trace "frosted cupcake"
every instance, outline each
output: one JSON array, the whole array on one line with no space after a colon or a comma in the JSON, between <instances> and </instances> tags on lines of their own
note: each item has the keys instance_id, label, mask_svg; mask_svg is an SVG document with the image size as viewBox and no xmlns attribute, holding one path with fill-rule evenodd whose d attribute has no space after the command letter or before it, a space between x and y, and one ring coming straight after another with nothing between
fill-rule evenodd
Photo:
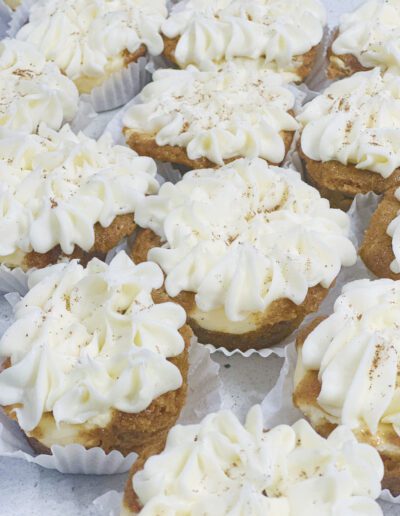
<instances>
[{"instance_id":1,"label":"frosted cupcake","mask_svg":"<svg viewBox=\"0 0 400 516\"><path fill-rule=\"evenodd\" d=\"M398 0L370 0L362 3L354 12L343 14L335 38L328 53L329 57L328 75L333 79L351 75L356 72L379 67L383 70L390 69L396 73L400 70L399 44L400 30L400 4Z\"/></svg>"},{"instance_id":2,"label":"frosted cupcake","mask_svg":"<svg viewBox=\"0 0 400 516\"><path fill-rule=\"evenodd\" d=\"M298 125L291 113L295 103L295 97L280 75L269 71L231 64L222 71L201 72L193 67L183 70L159 70L154 73L152 82L143 89L137 102L128 109L123 119L125 137L128 145L141 155L147 155L159 160L181 164L193 168L213 167L240 157L261 157L272 163L282 163Z\"/></svg>"},{"instance_id":3,"label":"frosted cupcake","mask_svg":"<svg viewBox=\"0 0 400 516\"><path fill-rule=\"evenodd\" d=\"M113 74L127 67L130 63L135 62L147 52L154 55L160 54L163 49L163 41L159 32L161 25L167 15L166 0L54 0L50 2L43 0L39 0L30 8L29 21L19 31L16 37L37 47L45 56L47 60L54 62L66 76L73 80L81 93L88 93L95 87L100 85Z\"/></svg>"},{"instance_id":4,"label":"frosted cupcake","mask_svg":"<svg viewBox=\"0 0 400 516\"><path fill-rule=\"evenodd\" d=\"M165 46L164 53L167 58L182 68L192 64L208 70L236 58L258 59L260 63L278 72L290 72L295 80L304 80L311 71L316 55L317 47L322 38L326 15L323 5L317 0L292 0L283 2L282 0L251 0L244 2L240 0L184 0L174 6L169 17L162 25Z\"/></svg>"},{"instance_id":5,"label":"frosted cupcake","mask_svg":"<svg viewBox=\"0 0 400 516\"><path fill-rule=\"evenodd\" d=\"M346 285L335 303L333 312L329 317L316 319L300 334L297 341L298 361L295 377L294 401L309 419L314 428L325 437L338 425L345 425L351 429L359 441L372 445L379 451L385 466L384 486L396 494L400 494L400 449L399 366L400 282L388 279L374 280L357 280Z\"/></svg>"},{"instance_id":6,"label":"frosted cupcake","mask_svg":"<svg viewBox=\"0 0 400 516\"><path fill-rule=\"evenodd\" d=\"M35 133L41 123L46 123L51 129L58 130L66 122L70 121L77 115L79 96L75 84L62 74L56 65L46 62L42 54L29 44L19 41L10 39L0 40L0 125L8 129L23 131L29 133Z\"/></svg>"},{"instance_id":7,"label":"frosted cupcake","mask_svg":"<svg viewBox=\"0 0 400 516\"><path fill-rule=\"evenodd\" d=\"M260 408L256 405L248 413L245 424L241 424L231 411L223 411L208 415L200 424L187 426L177 425L170 431L165 448L160 454L134 463L126 488L121 515L139 514L143 516L156 516L162 514L200 514L206 516L223 516L233 514L251 516L325 516L350 514L356 516L382 516L382 512L375 500L379 495L383 468L379 455L371 446L358 443L347 427L339 427L326 439L322 438L302 419L292 426L280 425L268 431L263 429L263 422Z\"/></svg>"},{"instance_id":8,"label":"frosted cupcake","mask_svg":"<svg viewBox=\"0 0 400 516\"><path fill-rule=\"evenodd\" d=\"M301 135L301 153L304 160L308 181L317 187L321 194L329 199L332 205L345 209L349 207L355 195L371 191L380 194L399 182L400 150L400 80L398 76L388 72L382 75L379 68L366 72L361 72L333 84L305 106L297 118L303 127Z\"/></svg>"},{"instance_id":9,"label":"frosted cupcake","mask_svg":"<svg viewBox=\"0 0 400 516\"><path fill-rule=\"evenodd\" d=\"M186 309L189 324L202 343L210 343L230 349L260 349L277 343L296 329L307 314L316 310L343 266L352 265L356 259L355 249L349 239L349 217L339 210L330 209L328 201L321 198L317 190L303 182L296 171L270 166L262 159L247 160L241 159L219 169L208 169L189 172L176 185L165 183L157 195L145 198L135 210L135 221L143 230L138 233L133 245L132 253L136 263L149 259L159 264L165 273L165 299L172 298Z\"/></svg>"},{"instance_id":10,"label":"frosted cupcake","mask_svg":"<svg viewBox=\"0 0 400 516\"><path fill-rule=\"evenodd\" d=\"M124 455L134 451L144 456L158 452L163 448L168 430L174 425L184 403L187 386L188 350L191 333L185 322L185 311L178 305L171 303L155 303L151 295L163 284L163 274L157 265L148 262L137 266L121 251L109 265L94 258L85 269L75 261L56 265L32 273L29 277L29 292L14 308L15 320L0 340L0 356L5 359L0 377L0 403L8 416L16 420L36 452L49 453L52 445L82 444L85 448L100 447L107 453L116 449Z\"/></svg>"},{"instance_id":11,"label":"frosted cupcake","mask_svg":"<svg viewBox=\"0 0 400 516\"><path fill-rule=\"evenodd\" d=\"M11 267L19 266L25 269L32 267L42 267L57 262L61 257L79 258L85 262L93 256L102 257L121 240L131 234L135 228L133 214L138 203L146 194L157 192L156 165L150 158L139 157L128 148L113 145L108 135L96 141L81 134L76 135L66 126L58 133L42 127L37 136L0 130L0 262Z\"/></svg>"}]
</instances>

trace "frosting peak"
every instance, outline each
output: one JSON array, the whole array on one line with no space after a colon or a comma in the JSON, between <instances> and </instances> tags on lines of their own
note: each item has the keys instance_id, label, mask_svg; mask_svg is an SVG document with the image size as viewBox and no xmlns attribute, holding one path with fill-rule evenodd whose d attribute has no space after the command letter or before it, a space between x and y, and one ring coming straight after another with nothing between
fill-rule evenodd
<instances>
[{"instance_id":1,"label":"frosting peak","mask_svg":"<svg viewBox=\"0 0 400 516\"><path fill-rule=\"evenodd\" d=\"M77 89L73 82L62 74L56 65L46 62L44 56L29 44L11 39L5 39L0 42L0 125L13 130L19 130L29 133L33 133L37 131L40 124L45 123L54 130L58 130L65 121L71 121L77 113L79 97Z\"/></svg>"},{"instance_id":2,"label":"frosting peak","mask_svg":"<svg viewBox=\"0 0 400 516\"><path fill-rule=\"evenodd\" d=\"M300 420L292 426L281 425L267 432L263 430L261 411L256 405L250 411L243 426L229 410L207 416L199 425L182 426L178 424L170 431L164 451L159 455L151 457L133 478L133 487L143 507L139 514L143 516L154 516L160 514L210 516L214 514L236 516L329 516L333 514L353 516L379 516L383 514L374 499L379 496L383 467L380 457L372 447L357 443L350 430L340 427L326 439L321 438L306 421Z\"/></svg>"},{"instance_id":3,"label":"frosting peak","mask_svg":"<svg viewBox=\"0 0 400 516\"><path fill-rule=\"evenodd\" d=\"M263 159L240 159L216 170L210 169L186 173L181 181L175 185L167 183L162 186L158 195L145 198L135 212L135 219L139 226L152 229L163 241L162 247L151 249L147 258L158 263L166 274L165 286L169 295L175 296L182 291L196 292L196 305L204 312L223 307L230 321L244 320L250 313L264 311L275 299L288 298L298 305L303 302L310 287L320 284L327 289L339 272L341 265L352 265L356 258L355 249L348 238L349 226L348 216L340 210L330 209L328 201L320 197L318 191L302 181L299 174L292 170L269 166Z\"/></svg>"},{"instance_id":4,"label":"frosting peak","mask_svg":"<svg viewBox=\"0 0 400 516\"><path fill-rule=\"evenodd\" d=\"M184 0L174 6L169 17L162 25L162 32L169 38L179 37L175 51L175 57L181 68L193 63L203 69L210 69L216 63L238 57L257 59L262 58L268 66L277 71L289 71L296 72L296 64L295 57L307 52L321 41L326 17L324 6L317 0L246 0Z\"/></svg>"},{"instance_id":5,"label":"frosting peak","mask_svg":"<svg viewBox=\"0 0 400 516\"><path fill-rule=\"evenodd\" d=\"M112 408L129 413L137 413L147 408L153 400L162 394L181 387L182 379L179 369L166 359L183 352L184 342L177 329L184 325L186 317L184 310L174 303L153 304L151 289L162 287L163 275L157 264L149 263L136 265L121 251L108 265L94 258L85 269L75 261L51 266L32 273L29 278L30 292L14 307L15 321L0 339L0 357L10 357L11 366L0 373L0 405L21 404L16 410L19 425L26 431L33 430L38 425L43 414L51 411L56 422L79 424L106 413Z\"/></svg>"},{"instance_id":6,"label":"frosting peak","mask_svg":"<svg viewBox=\"0 0 400 516\"><path fill-rule=\"evenodd\" d=\"M355 73L352 77L338 81L327 88L323 93L307 104L297 118L304 126L301 138L302 151L310 158L316 161L324 161L334 160L346 164L354 164L357 168L376 172L385 178L389 177L400 164L400 77L387 72L383 76L378 68L371 71Z\"/></svg>"},{"instance_id":7,"label":"frosting peak","mask_svg":"<svg viewBox=\"0 0 400 516\"><path fill-rule=\"evenodd\" d=\"M194 66L184 70L159 70L154 73L152 82L144 88L140 96L140 103L132 106L125 114L124 125L135 132L152 135L159 146L168 145L185 147L188 157L193 160L204 157L222 166L226 159L243 156L248 157L260 156L274 163L280 163L285 155L285 143L281 133L285 131L296 131L298 124L289 112L294 107L295 97L280 75L264 69L237 66L231 63L222 70L211 72L199 72Z\"/></svg>"},{"instance_id":8,"label":"frosting peak","mask_svg":"<svg viewBox=\"0 0 400 516\"><path fill-rule=\"evenodd\" d=\"M140 157L128 148L113 145L110 136L106 135L96 141L81 134L76 135L65 125L58 133L42 127L37 135L27 135L0 130L0 255L3 261L15 253L35 251L45 253L59 244L64 253L72 254L75 244L87 252L93 245L95 240L94 225L98 223L107 228L118 215L133 213L139 200L147 193L155 193L158 189L158 183L155 178L157 165L150 158Z\"/></svg>"}]
</instances>

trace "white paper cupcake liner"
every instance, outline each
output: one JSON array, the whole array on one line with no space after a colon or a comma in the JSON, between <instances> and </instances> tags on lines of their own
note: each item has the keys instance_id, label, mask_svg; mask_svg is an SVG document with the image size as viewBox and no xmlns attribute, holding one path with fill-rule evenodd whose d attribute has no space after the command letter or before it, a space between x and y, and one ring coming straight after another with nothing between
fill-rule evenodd
<instances>
[{"instance_id":1,"label":"white paper cupcake liner","mask_svg":"<svg viewBox=\"0 0 400 516\"><path fill-rule=\"evenodd\" d=\"M36 454L30 447L23 433L15 422L12 421L0 410L0 456L16 458L28 461L49 469L55 469L62 473L75 474L107 475L127 472L138 456L133 452L125 457L118 451L113 451L108 454L98 447L87 450L81 445L75 444L64 446L51 446L52 455ZM208 350L197 343L196 339L192 339L189 355L188 393L187 398L178 422L188 424L201 420L208 412L218 410L221 405L220 381L218 375L219 365L211 360Z\"/></svg>"},{"instance_id":2,"label":"white paper cupcake liner","mask_svg":"<svg viewBox=\"0 0 400 516\"><path fill-rule=\"evenodd\" d=\"M21 2L17 9L12 13L11 18L8 25L7 36L12 38L15 37L20 28L28 21L29 17L29 11L31 7L37 0L21 0Z\"/></svg>"},{"instance_id":3,"label":"white paper cupcake liner","mask_svg":"<svg viewBox=\"0 0 400 516\"><path fill-rule=\"evenodd\" d=\"M92 90L90 94L82 96L83 98L88 99L97 112L101 112L111 110L119 107L125 104L135 97L151 79L151 74L147 69L148 57L140 57L137 62L132 62L125 68L114 73L102 84Z\"/></svg>"},{"instance_id":4,"label":"white paper cupcake liner","mask_svg":"<svg viewBox=\"0 0 400 516\"><path fill-rule=\"evenodd\" d=\"M5 0L0 0L0 39L2 39L6 37L13 12L4 1Z\"/></svg>"}]
</instances>

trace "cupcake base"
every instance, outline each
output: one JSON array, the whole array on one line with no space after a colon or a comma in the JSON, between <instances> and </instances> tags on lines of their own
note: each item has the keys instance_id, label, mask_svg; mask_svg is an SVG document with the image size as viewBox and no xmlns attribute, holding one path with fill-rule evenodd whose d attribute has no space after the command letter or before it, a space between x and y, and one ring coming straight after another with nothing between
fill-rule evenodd
<instances>
[{"instance_id":1,"label":"cupcake base","mask_svg":"<svg viewBox=\"0 0 400 516\"><path fill-rule=\"evenodd\" d=\"M297 76L298 78L297 82L303 82L311 72L315 63L319 50L319 45L316 45L303 55L295 56L293 60L293 69L288 70ZM173 38L169 38L163 35L164 47L163 55L172 63L179 68L180 66L177 61L175 55L175 50L179 40L180 36Z\"/></svg>"},{"instance_id":2,"label":"cupcake base","mask_svg":"<svg viewBox=\"0 0 400 516\"><path fill-rule=\"evenodd\" d=\"M188 314L188 323L201 343L211 343L217 347L223 347L228 350L235 350L246 351L250 349L260 350L277 344L294 331L308 314L316 311L330 290L318 285L309 289L307 296L302 304L297 305L288 299L279 299L273 302L265 312L253 314L243 322L250 331L243 330L227 319L223 312L219 316L224 318L224 324L231 325L231 331L220 331L212 328L212 324L210 320L210 312L200 312L195 303L195 294L191 292L182 292L174 298L169 297L165 290L156 291L153 296L156 303L172 301L181 305ZM135 263L145 262L150 249L161 245L160 239L151 229L139 230L132 247L131 255ZM203 326L199 321L204 321Z\"/></svg>"},{"instance_id":3,"label":"cupcake base","mask_svg":"<svg viewBox=\"0 0 400 516\"><path fill-rule=\"evenodd\" d=\"M190 159L187 154L185 147L166 145L161 146L157 145L154 135L135 132L126 127L123 130L127 145L142 156L148 156L160 161L186 166L191 169L214 168L218 166L217 164L204 157L196 159ZM291 145L294 136L294 132L283 132L281 135L284 141L286 155ZM242 157L241 155L224 160L228 163ZM283 161L279 163L271 163L274 165L280 165Z\"/></svg>"}]
</instances>

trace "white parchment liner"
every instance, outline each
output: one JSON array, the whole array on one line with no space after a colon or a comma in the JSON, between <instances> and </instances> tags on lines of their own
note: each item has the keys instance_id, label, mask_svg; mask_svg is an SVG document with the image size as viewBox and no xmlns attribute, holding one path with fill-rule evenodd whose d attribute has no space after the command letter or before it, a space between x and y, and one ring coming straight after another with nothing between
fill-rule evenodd
<instances>
[{"instance_id":1,"label":"white parchment liner","mask_svg":"<svg viewBox=\"0 0 400 516\"><path fill-rule=\"evenodd\" d=\"M4 1L5 0L0 0L0 39L2 39L6 37L9 26L13 12Z\"/></svg>"}]
</instances>

